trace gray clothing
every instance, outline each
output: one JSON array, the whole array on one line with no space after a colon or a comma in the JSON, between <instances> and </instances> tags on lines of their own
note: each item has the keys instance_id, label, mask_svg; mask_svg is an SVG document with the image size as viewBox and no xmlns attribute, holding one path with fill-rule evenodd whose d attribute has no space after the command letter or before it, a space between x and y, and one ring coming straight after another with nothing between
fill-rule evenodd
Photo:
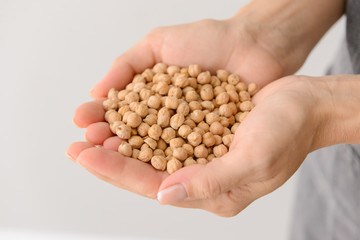
<instances>
[{"instance_id":1,"label":"gray clothing","mask_svg":"<svg viewBox=\"0 0 360 240\"><path fill-rule=\"evenodd\" d=\"M310 154L301 167L297 193L295 200L290 238L292 240L360 240L360 145L341 144L318 150ZM346 40L340 50L336 60L330 69L329 74L360 74L360 0L348 0L346 8L347 22L347 27Z\"/></svg>"}]
</instances>

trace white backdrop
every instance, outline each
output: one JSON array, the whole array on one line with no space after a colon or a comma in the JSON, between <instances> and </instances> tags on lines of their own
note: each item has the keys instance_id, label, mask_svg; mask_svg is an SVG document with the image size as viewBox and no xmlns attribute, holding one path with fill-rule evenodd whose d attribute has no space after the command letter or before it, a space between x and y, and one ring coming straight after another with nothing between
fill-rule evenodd
<instances>
[{"instance_id":1,"label":"white backdrop","mask_svg":"<svg viewBox=\"0 0 360 240\"><path fill-rule=\"evenodd\" d=\"M147 1L134 0L120 1L55 0L51 1L0 0L0 136L1 150L0 173L0 239L7 239L33 235L37 239L69 239L70 235L77 239L151 239L285 239L290 218L296 176L275 192L257 201L234 218L221 218L206 212L159 205L156 201L143 198L100 181L66 158L64 152L71 142L83 140L84 130L77 129L71 121L74 110L82 102L91 100L87 93L95 83L104 76L113 59L135 43L152 28L163 25L179 24L206 18L222 19L232 16L247 0L210 1L200 0L163 1L159 0ZM344 23L342 19L314 51L300 73L308 75L322 75L333 57L336 49L343 37ZM59 238L49 238L53 235Z\"/></svg>"}]
</instances>

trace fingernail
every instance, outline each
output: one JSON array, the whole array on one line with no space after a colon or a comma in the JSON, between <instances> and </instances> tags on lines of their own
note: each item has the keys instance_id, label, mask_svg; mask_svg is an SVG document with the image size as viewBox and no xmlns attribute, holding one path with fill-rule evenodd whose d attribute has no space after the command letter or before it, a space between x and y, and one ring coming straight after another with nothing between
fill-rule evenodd
<instances>
[{"instance_id":1,"label":"fingernail","mask_svg":"<svg viewBox=\"0 0 360 240\"><path fill-rule=\"evenodd\" d=\"M66 150L65 154L67 157L73 161L75 161L75 160Z\"/></svg>"},{"instance_id":2,"label":"fingernail","mask_svg":"<svg viewBox=\"0 0 360 240\"><path fill-rule=\"evenodd\" d=\"M186 197L187 199L187 193L185 189L182 184L178 184L173 186L172 186L165 189L159 192L158 191L157 197L158 201L162 204L171 204L184 200Z\"/></svg>"},{"instance_id":3,"label":"fingernail","mask_svg":"<svg viewBox=\"0 0 360 240\"><path fill-rule=\"evenodd\" d=\"M72 120L72 121L75 126L79 128L81 127L75 122L74 118L72 118Z\"/></svg>"}]
</instances>

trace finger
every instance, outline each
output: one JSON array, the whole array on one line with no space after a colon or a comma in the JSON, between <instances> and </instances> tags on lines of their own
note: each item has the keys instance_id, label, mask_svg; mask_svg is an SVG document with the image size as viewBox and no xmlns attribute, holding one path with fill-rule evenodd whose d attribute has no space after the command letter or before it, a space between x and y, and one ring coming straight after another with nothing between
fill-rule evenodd
<instances>
[{"instance_id":1,"label":"finger","mask_svg":"<svg viewBox=\"0 0 360 240\"><path fill-rule=\"evenodd\" d=\"M124 186L132 191L147 197L154 198L162 181L168 174L164 172L157 171L150 165L135 159L125 157L119 153L102 148L88 148L80 153L76 160L81 165L96 172L101 175L111 179L111 184L122 187Z\"/></svg>"},{"instance_id":2,"label":"finger","mask_svg":"<svg viewBox=\"0 0 360 240\"><path fill-rule=\"evenodd\" d=\"M90 91L90 95L95 98L99 98L106 97L108 92L112 88L119 89L123 89L132 79L135 74L141 72L145 69L150 67L154 65L155 61L152 46L148 42L146 38L142 40L114 61L110 69L104 78L94 86L94 88Z\"/></svg>"},{"instance_id":3,"label":"finger","mask_svg":"<svg viewBox=\"0 0 360 240\"><path fill-rule=\"evenodd\" d=\"M111 137L105 140L103 144L103 147L106 149L114 151L118 151L118 149L120 145L123 140L117 136L112 136L114 137Z\"/></svg>"},{"instance_id":4,"label":"finger","mask_svg":"<svg viewBox=\"0 0 360 240\"><path fill-rule=\"evenodd\" d=\"M79 106L75 111L73 119L74 124L78 126L79 127L84 128L95 122L103 122L104 120L105 111L102 104L103 100L104 99L100 99L89 102L87 102Z\"/></svg>"},{"instance_id":5,"label":"finger","mask_svg":"<svg viewBox=\"0 0 360 240\"><path fill-rule=\"evenodd\" d=\"M109 124L106 122L98 122L89 125L86 130L85 135L86 140L97 145L101 145L103 144L105 140L113 136L113 134L110 129Z\"/></svg>"},{"instance_id":6,"label":"finger","mask_svg":"<svg viewBox=\"0 0 360 240\"><path fill-rule=\"evenodd\" d=\"M235 150L236 151L231 151L220 158L205 165L197 165L184 168L171 175L161 184L158 195L158 200L163 204L172 204L187 199L209 199L214 198L222 193L228 192L231 188L239 183L241 179L245 177L250 173L251 166L246 158L242 158L240 152Z\"/></svg>"},{"instance_id":7,"label":"finger","mask_svg":"<svg viewBox=\"0 0 360 240\"><path fill-rule=\"evenodd\" d=\"M68 148L65 153L71 160L75 161L79 154L84 150L88 148L94 147L94 144L87 142L74 142L76 143L72 143Z\"/></svg>"}]
</instances>

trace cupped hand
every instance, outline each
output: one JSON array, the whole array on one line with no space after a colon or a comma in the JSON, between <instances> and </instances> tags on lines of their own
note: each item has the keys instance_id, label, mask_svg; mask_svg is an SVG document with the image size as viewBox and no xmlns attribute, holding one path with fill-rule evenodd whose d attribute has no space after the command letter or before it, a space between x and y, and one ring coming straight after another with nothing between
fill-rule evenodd
<instances>
[{"instance_id":1,"label":"cupped hand","mask_svg":"<svg viewBox=\"0 0 360 240\"><path fill-rule=\"evenodd\" d=\"M276 81L268 85L255 95L253 100L256 106L239 126L229 152L222 157L205 165L188 166L179 170L170 176L165 172L157 171L149 165L134 159L124 157L119 153L115 151L121 140L117 137L112 137L105 123L101 122L104 113L101 107L101 100L86 104L78 109L76 117L86 122L83 126L90 124L86 135L92 143L73 143L68 150L71 157L99 178L121 188L125 189L150 198L157 198L162 204L169 204L181 207L198 208L206 210L221 216L234 216L256 199L271 192L283 184L299 167L308 153L319 147L318 140L321 133L320 124L322 117L317 105L319 100L313 86L316 81L303 77L290 76ZM101 148L95 148L93 144L104 144ZM99 134L102 128L104 133Z\"/></svg>"}]
</instances>

